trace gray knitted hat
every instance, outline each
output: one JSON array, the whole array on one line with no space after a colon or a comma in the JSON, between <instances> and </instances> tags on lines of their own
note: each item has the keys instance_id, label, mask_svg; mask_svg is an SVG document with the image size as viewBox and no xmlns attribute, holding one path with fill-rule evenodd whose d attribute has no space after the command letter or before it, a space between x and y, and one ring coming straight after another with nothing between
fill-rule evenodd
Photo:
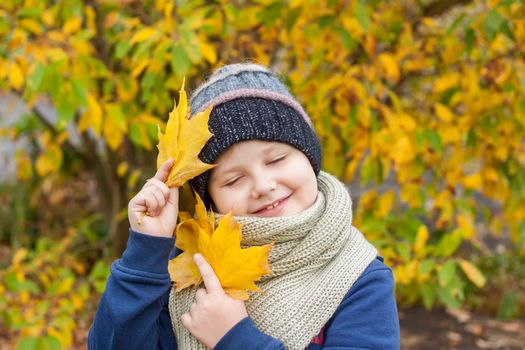
<instances>
[{"instance_id":1,"label":"gray knitted hat","mask_svg":"<svg viewBox=\"0 0 525 350\"><path fill-rule=\"evenodd\" d=\"M190 101L191 118L196 114L203 111L210 105L214 106L210 115L209 128L214 136L210 139L200 153L199 158L206 163L214 163L227 148L236 143L248 140L258 140L283 142L291 145L304 153L310 162L317 176L321 166L321 155L320 144L309 117L301 106L291 94L283 83L267 68L260 65L248 63L237 64L225 65L216 71L196 90L192 94ZM208 208L212 202L207 190L209 173L208 171L190 180L190 184L201 197Z\"/></svg>"}]
</instances>

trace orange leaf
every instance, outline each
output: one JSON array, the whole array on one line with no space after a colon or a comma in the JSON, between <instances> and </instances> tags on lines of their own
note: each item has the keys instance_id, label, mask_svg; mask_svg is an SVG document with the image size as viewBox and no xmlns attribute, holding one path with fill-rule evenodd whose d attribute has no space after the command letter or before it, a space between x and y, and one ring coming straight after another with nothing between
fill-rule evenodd
<instances>
[{"instance_id":1,"label":"orange leaf","mask_svg":"<svg viewBox=\"0 0 525 350\"><path fill-rule=\"evenodd\" d=\"M173 158L175 162L171 170L166 183L169 187L179 187L187 181L215 166L211 164L206 164L199 159L198 155L208 140L213 136L208 129L208 122L211 111L211 106L206 110L197 114L191 119L189 119L190 112L187 103L187 99L183 81L183 85L179 93L179 103L171 112L167 123L165 133L161 134L160 125L158 134L159 142L157 146L159 150L157 161L157 167L160 167L168 158Z\"/></svg>"},{"instance_id":2,"label":"orange leaf","mask_svg":"<svg viewBox=\"0 0 525 350\"><path fill-rule=\"evenodd\" d=\"M169 270L171 278L175 283L177 292L192 285L197 286L202 282L202 278L192 258L195 253L200 252L212 267L226 293L234 298L242 300L248 299L248 290L260 291L255 284L262 276L271 272L268 261L268 257L272 244L241 249L241 225L236 222L231 212L220 219L217 227L214 231L214 225L213 212L208 216L200 198L197 194L196 219L191 218L179 224L176 231L176 246L184 252L169 262Z\"/></svg>"}]
</instances>

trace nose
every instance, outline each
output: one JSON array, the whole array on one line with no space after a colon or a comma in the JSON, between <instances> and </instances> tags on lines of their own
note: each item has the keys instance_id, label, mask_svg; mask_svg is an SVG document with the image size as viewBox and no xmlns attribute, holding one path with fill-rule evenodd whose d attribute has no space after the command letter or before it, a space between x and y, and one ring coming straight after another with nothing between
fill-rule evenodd
<instances>
[{"instance_id":1,"label":"nose","mask_svg":"<svg viewBox=\"0 0 525 350\"><path fill-rule=\"evenodd\" d=\"M253 183L251 191L252 198L259 198L264 196L276 189L276 181L270 177L265 174L259 174L253 178Z\"/></svg>"}]
</instances>

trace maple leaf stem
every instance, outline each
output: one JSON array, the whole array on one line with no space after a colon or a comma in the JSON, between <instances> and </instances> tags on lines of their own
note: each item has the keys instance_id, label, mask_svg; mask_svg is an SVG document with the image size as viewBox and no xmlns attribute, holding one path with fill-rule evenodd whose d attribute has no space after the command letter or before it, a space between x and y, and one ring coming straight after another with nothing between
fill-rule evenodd
<instances>
[{"instance_id":1,"label":"maple leaf stem","mask_svg":"<svg viewBox=\"0 0 525 350\"><path fill-rule=\"evenodd\" d=\"M138 225L141 225L142 219L146 216L150 216L150 213L146 211L142 213L141 214L137 222Z\"/></svg>"}]
</instances>

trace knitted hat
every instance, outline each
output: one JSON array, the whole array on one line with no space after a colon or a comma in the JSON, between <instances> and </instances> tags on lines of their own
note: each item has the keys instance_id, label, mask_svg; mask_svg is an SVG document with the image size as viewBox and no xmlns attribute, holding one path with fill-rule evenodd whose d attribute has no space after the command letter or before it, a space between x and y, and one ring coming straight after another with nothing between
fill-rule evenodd
<instances>
[{"instance_id":1,"label":"knitted hat","mask_svg":"<svg viewBox=\"0 0 525 350\"><path fill-rule=\"evenodd\" d=\"M291 94L283 83L267 68L260 65L248 63L242 63L223 66L210 76L198 89L194 91L190 100L191 118L196 114L205 110L208 106L213 105L209 121L209 128L213 136L201 151L199 158L205 163L214 163L225 150L232 145L239 142L249 140L277 141L286 143L293 146L304 153L309 160L317 176L321 166L321 155L320 144L309 117L301 106ZM201 197L207 207L212 203L207 190L209 170L190 181L193 188Z\"/></svg>"}]
</instances>

